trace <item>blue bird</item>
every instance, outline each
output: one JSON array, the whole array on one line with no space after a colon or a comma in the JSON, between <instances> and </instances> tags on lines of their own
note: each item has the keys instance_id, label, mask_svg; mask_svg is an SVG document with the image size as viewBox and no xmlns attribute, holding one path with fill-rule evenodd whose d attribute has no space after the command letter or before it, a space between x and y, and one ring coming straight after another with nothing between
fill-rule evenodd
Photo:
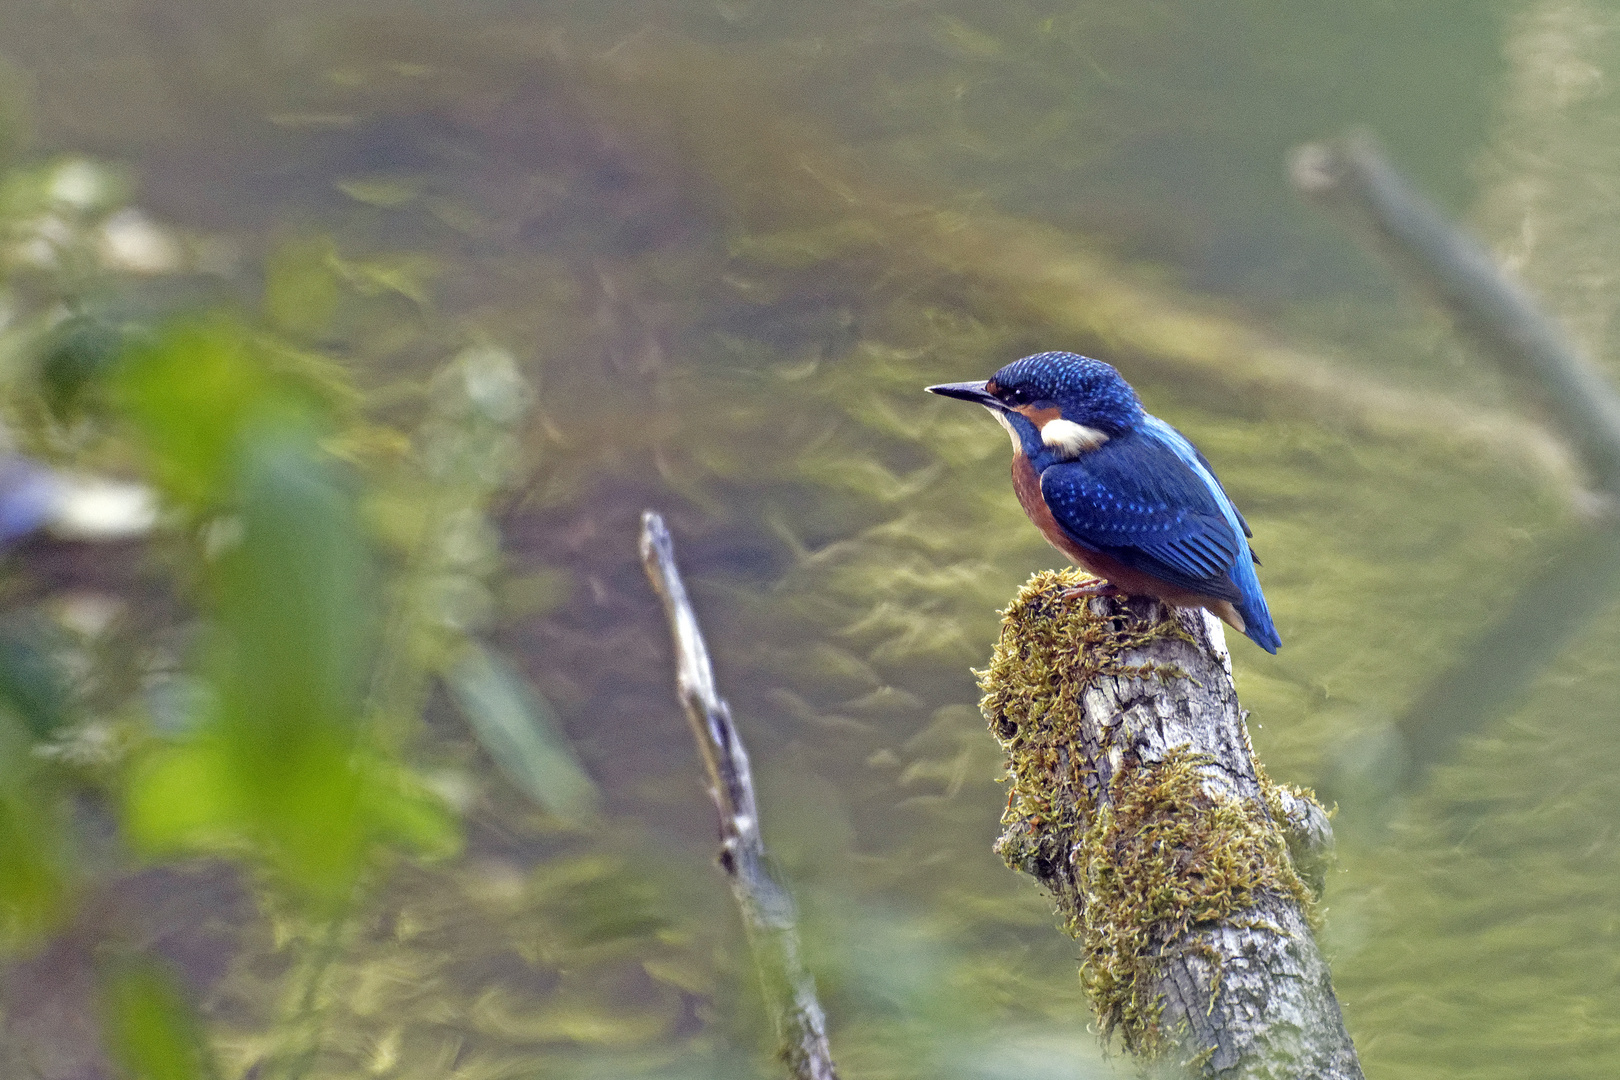
<instances>
[{"instance_id":1,"label":"blue bird","mask_svg":"<svg viewBox=\"0 0 1620 1080\"><path fill-rule=\"evenodd\" d=\"M1252 532L1223 489L1207 459L1172 426L1144 411L1136 392L1110 364L1072 353L1047 352L1020 359L1000 369L988 381L932 385L929 392L984 405L1010 434L1014 449L1012 476L1019 503L1050 543L1105 583L1081 590L1092 595L1149 595L1176 606L1206 608L1272 654L1281 646L1254 569L1257 562L1246 541Z\"/></svg>"}]
</instances>

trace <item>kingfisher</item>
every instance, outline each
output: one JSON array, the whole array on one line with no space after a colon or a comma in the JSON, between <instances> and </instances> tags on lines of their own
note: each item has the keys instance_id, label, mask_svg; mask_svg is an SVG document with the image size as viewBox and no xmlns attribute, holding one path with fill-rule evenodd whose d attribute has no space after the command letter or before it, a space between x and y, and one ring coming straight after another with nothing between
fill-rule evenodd
<instances>
[{"instance_id":1,"label":"kingfisher","mask_svg":"<svg viewBox=\"0 0 1620 1080\"><path fill-rule=\"evenodd\" d=\"M1101 582L1071 591L1083 595L1148 595L1177 606L1206 608L1271 654L1281 646L1254 568L1258 561L1247 543L1253 532L1231 501L1204 455L1174 427L1145 411L1133 387L1108 363L1069 352L1044 352L1012 362L985 381L930 385L929 392L983 405L1009 433L1014 449L1012 476L1015 493L1025 512L1050 543Z\"/></svg>"}]
</instances>

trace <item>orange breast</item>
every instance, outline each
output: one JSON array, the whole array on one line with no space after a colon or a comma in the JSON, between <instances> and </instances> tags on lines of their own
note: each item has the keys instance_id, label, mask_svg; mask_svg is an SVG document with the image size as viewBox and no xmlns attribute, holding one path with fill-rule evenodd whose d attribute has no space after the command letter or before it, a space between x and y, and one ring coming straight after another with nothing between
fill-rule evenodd
<instances>
[{"instance_id":1,"label":"orange breast","mask_svg":"<svg viewBox=\"0 0 1620 1080\"><path fill-rule=\"evenodd\" d=\"M1046 504L1040 490L1039 477L1027 456L1020 452L1013 457L1012 476L1015 494L1027 515L1050 543L1076 563L1091 572L1105 577L1099 570L1093 569L1089 562L1098 553L1088 552L1074 543L1062 529Z\"/></svg>"},{"instance_id":2,"label":"orange breast","mask_svg":"<svg viewBox=\"0 0 1620 1080\"><path fill-rule=\"evenodd\" d=\"M1012 476L1015 493L1026 514L1050 543L1084 570L1109 582L1126 594L1151 596L1178 607L1205 607L1240 631L1244 630L1244 621L1230 602L1182 588L1163 581L1145 572L1134 569L1103 553L1086 550L1069 538L1056 520L1041 494L1039 477L1026 455L1017 452L1012 461Z\"/></svg>"}]
</instances>

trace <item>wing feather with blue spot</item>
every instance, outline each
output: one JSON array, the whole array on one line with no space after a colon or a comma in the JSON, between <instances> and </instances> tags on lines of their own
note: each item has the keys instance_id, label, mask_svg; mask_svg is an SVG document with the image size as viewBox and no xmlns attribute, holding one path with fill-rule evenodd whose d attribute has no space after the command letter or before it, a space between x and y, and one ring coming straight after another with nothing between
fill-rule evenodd
<instances>
[{"instance_id":1,"label":"wing feather with blue spot","mask_svg":"<svg viewBox=\"0 0 1620 1080\"><path fill-rule=\"evenodd\" d=\"M1047 466L1040 478L1042 495L1057 522L1079 545L1106 553L1128 566L1194 592L1236 602L1243 598L1230 572L1246 545L1224 512L1219 496L1173 449L1156 439L1137 432L1115 438L1075 460Z\"/></svg>"}]
</instances>

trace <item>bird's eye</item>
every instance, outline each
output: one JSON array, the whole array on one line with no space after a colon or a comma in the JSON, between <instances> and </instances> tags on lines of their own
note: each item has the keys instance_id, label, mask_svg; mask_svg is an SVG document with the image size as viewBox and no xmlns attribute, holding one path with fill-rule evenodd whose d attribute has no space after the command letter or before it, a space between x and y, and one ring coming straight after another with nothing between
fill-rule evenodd
<instances>
[{"instance_id":1,"label":"bird's eye","mask_svg":"<svg viewBox=\"0 0 1620 1080\"><path fill-rule=\"evenodd\" d=\"M1005 392L1004 399L1009 405L1018 406L1030 403L1031 397L1030 392L1022 387L1011 388Z\"/></svg>"}]
</instances>

